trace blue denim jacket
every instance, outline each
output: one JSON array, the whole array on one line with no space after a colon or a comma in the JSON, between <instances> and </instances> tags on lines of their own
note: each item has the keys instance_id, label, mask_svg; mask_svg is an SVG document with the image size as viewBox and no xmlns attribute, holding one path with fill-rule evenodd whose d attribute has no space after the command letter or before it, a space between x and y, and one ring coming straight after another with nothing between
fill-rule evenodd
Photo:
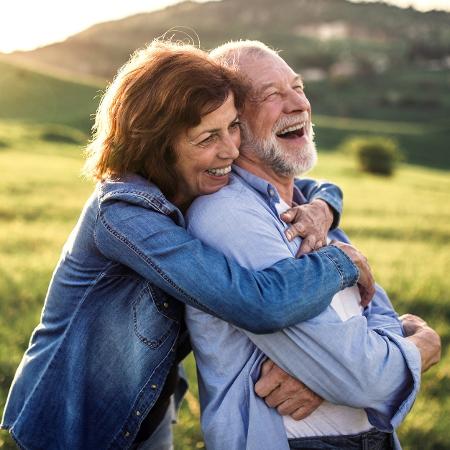
<instances>
[{"instance_id":1,"label":"blue denim jacket","mask_svg":"<svg viewBox=\"0 0 450 450\"><path fill-rule=\"evenodd\" d=\"M301 260L287 259L264 271L249 271L193 238L185 230L183 216L155 186L135 175L123 179L101 183L85 205L80 218L64 247L50 284L40 323L33 333L29 346L16 373L5 408L2 427L10 430L19 447L26 449L125 449L130 447L142 421L159 396L169 370L175 361L183 315L183 302L199 308L243 328L259 333L275 330L312 317L324 310L336 292L355 283L358 273L352 262L337 248L329 248ZM319 188L329 194L329 186Z\"/></svg>"}]
</instances>

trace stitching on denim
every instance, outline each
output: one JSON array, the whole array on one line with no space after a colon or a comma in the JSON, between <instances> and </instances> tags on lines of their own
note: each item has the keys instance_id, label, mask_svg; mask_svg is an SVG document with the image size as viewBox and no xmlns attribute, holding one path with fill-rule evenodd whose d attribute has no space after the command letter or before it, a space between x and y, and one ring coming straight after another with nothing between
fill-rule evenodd
<instances>
[{"instance_id":1,"label":"stitching on denim","mask_svg":"<svg viewBox=\"0 0 450 450\"><path fill-rule=\"evenodd\" d=\"M347 277L345 273L341 270L340 266L333 256L328 254L328 250L325 248L323 252L329 259L333 261L333 262L336 266L342 277L343 285L348 284L350 280L350 277ZM352 266L356 266L355 265L349 256L344 252L340 250L340 251L343 255L349 262ZM357 269L358 273L358 277L359 275L359 269Z\"/></svg>"},{"instance_id":2,"label":"stitching on denim","mask_svg":"<svg viewBox=\"0 0 450 450\"><path fill-rule=\"evenodd\" d=\"M118 448L125 448L124 444L129 445L133 442L139 428L135 426L140 424L151 410L160 395L171 366L169 363L164 379L159 384L159 388L154 391L148 388L148 385L154 381L153 377L155 373L159 373L159 369L169 358L169 362L175 353L171 351L177 343L179 335L179 327L178 329L170 349L166 354L166 355L154 369L147 381L141 389L134 402L130 410L130 413L122 427L114 437L108 446L107 449L117 448L116 445L123 443ZM125 429L129 433L132 425L135 429L133 435L125 440L124 435ZM143 412L140 420L137 420L133 412L137 409ZM149 401L144 401L142 405L140 405L140 399L142 396L149 397ZM144 395L150 393L151 391L152 395ZM148 402L148 406L144 404ZM138 422L134 424L134 426L132 422Z\"/></svg>"},{"instance_id":3,"label":"stitching on denim","mask_svg":"<svg viewBox=\"0 0 450 450\"><path fill-rule=\"evenodd\" d=\"M141 251L123 236L111 227L109 225L106 221L101 211L99 215L102 223L105 227L107 231L125 245L144 261L167 283L173 288L183 297L190 301L191 303L200 307L199 309L201 309L211 314L214 312L204 305L199 303L198 301L186 293L170 278L156 264Z\"/></svg>"},{"instance_id":4,"label":"stitching on denim","mask_svg":"<svg viewBox=\"0 0 450 450\"><path fill-rule=\"evenodd\" d=\"M43 382L48 376L49 369L53 368L56 360L59 356L61 348L65 343L67 339L68 332L71 328L73 322L78 315L79 311L83 305L88 295L96 285L98 280L102 278L112 263L110 263L105 266L104 271L99 274L95 279L91 285L87 288L83 296L74 311L66 328L60 343L55 350L53 355L43 371L41 376L35 385L32 391L28 396L26 401L23 406L21 412L25 409L32 400L37 391L39 391L42 387Z\"/></svg>"},{"instance_id":5,"label":"stitching on denim","mask_svg":"<svg viewBox=\"0 0 450 450\"><path fill-rule=\"evenodd\" d=\"M164 205L165 198L158 194L149 194L148 192L124 189L118 190L99 195L100 203L112 199L121 200L125 200L120 197L121 194L130 194L142 200L154 209L166 215L170 214L172 212L171 209Z\"/></svg>"},{"instance_id":6,"label":"stitching on denim","mask_svg":"<svg viewBox=\"0 0 450 450\"><path fill-rule=\"evenodd\" d=\"M322 251L321 253L325 255L333 264L336 268L339 273L341 285L341 291L344 286L344 283L345 279L342 271L339 265L326 251Z\"/></svg>"},{"instance_id":7,"label":"stitching on denim","mask_svg":"<svg viewBox=\"0 0 450 450\"><path fill-rule=\"evenodd\" d=\"M20 442L13 428L12 428L8 431L10 431L10 434L13 439L13 440L15 443L19 448L19 449L24 450L26 449L26 447L22 445L21 440Z\"/></svg>"},{"instance_id":8,"label":"stitching on denim","mask_svg":"<svg viewBox=\"0 0 450 450\"><path fill-rule=\"evenodd\" d=\"M171 333L174 326L177 325L177 322L160 312L156 305L153 290L152 292L147 284L142 290L138 297L132 302L133 314L134 330L136 335L142 342L148 346L153 349L160 347ZM160 337L156 339L151 340L146 337L139 332L138 328L137 317L137 313L136 309L137 305L142 299L147 291L150 296L152 301L159 314L165 317L171 321L170 325L165 333Z\"/></svg>"}]
</instances>

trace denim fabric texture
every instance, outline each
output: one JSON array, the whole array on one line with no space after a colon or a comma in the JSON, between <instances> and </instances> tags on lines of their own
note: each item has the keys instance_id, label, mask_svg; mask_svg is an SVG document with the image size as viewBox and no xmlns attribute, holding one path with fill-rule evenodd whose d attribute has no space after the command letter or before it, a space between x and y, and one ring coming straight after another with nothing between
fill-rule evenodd
<instances>
[{"instance_id":1,"label":"denim fabric texture","mask_svg":"<svg viewBox=\"0 0 450 450\"><path fill-rule=\"evenodd\" d=\"M348 450L354 449L365 450L390 450L394 449L393 439L392 434L381 432L377 430L371 430L371 431L357 435L343 436L327 436L312 438L299 438L289 440L289 445L291 450L301 449L305 450L326 449L331 450L335 449Z\"/></svg>"},{"instance_id":2,"label":"denim fabric texture","mask_svg":"<svg viewBox=\"0 0 450 450\"><path fill-rule=\"evenodd\" d=\"M76 225L66 243L50 283L41 318L14 378L3 415L2 428L8 429L22 449L56 449L73 450L129 449L142 421L157 400L171 366L178 361L177 350L182 346L179 337L185 302L256 333L272 331L315 316L326 308L333 294L342 288L356 283L358 270L339 249L329 249L301 261L290 258L265 271L249 271L193 238L186 232L181 212L165 198L157 187L139 176L131 176L100 183L87 202Z\"/></svg>"},{"instance_id":3,"label":"denim fabric texture","mask_svg":"<svg viewBox=\"0 0 450 450\"><path fill-rule=\"evenodd\" d=\"M216 450L240 449L253 450L288 450L288 443L282 418L275 409L270 408L254 393L254 384L258 380L261 362L268 356L279 366L298 379L329 402L365 410L371 425L391 434L405 417L415 400L420 384L420 355L416 347L402 337L402 327L385 292L378 285L375 297L364 313L342 322L333 307L328 307L319 316L274 333L256 335L237 328L217 318L190 307L186 307L186 319L198 368L203 431L206 447ZM276 189L266 181L238 167L234 167L229 185L212 195L200 197L194 201L187 215L188 231L236 260L245 267L260 269L297 252L300 242L289 242L284 235L285 225L279 218L275 205L280 200ZM328 233L330 238L347 242L348 238L339 228ZM300 204L312 199L303 197L298 189L294 189L294 201Z\"/></svg>"}]
</instances>

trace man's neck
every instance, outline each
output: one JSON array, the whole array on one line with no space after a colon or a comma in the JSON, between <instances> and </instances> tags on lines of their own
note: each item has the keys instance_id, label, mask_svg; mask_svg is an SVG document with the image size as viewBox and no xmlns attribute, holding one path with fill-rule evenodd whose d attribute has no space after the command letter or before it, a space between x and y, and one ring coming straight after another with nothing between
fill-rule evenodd
<instances>
[{"instance_id":1,"label":"man's neck","mask_svg":"<svg viewBox=\"0 0 450 450\"><path fill-rule=\"evenodd\" d=\"M290 176L283 176L275 172L272 168L267 166L257 155L251 154L245 154L241 153L238 159L234 163L238 166L259 177L265 180L274 186L277 190L281 198L290 206L292 207L294 182L294 177Z\"/></svg>"}]
</instances>

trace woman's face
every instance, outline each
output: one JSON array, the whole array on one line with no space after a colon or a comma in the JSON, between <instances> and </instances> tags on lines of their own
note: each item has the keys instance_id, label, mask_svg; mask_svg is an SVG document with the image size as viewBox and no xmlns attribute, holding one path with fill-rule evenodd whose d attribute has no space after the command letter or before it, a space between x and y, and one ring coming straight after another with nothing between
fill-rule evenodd
<instances>
[{"instance_id":1,"label":"woman's face","mask_svg":"<svg viewBox=\"0 0 450 450\"><path fill-rule=\"evenodd\" d=\"M232 163L239 155L238 148L240 144L240 131L237 111L234 104L234 97L231 92L225 102L218 108L212 112L202 117L201 123L197 126L188 129L179 136L175 144L175 150L177 154L177 161L175 165L175 169L179 177L179 186L173 202L180 207L187 207L195 197L216 192L227 184Z\"/></svg>"}]
</instances>

